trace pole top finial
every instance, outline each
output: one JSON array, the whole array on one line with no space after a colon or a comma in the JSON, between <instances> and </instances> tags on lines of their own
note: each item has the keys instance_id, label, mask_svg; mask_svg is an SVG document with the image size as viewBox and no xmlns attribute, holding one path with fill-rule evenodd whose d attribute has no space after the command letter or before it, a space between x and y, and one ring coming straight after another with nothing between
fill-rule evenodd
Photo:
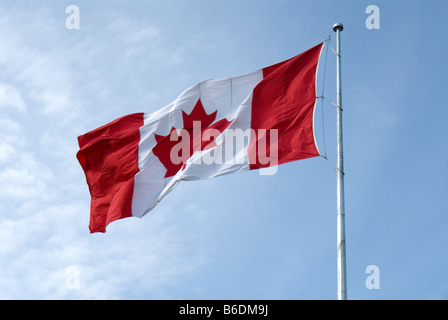
<instances>
[{"instance_id":1,"label":"pole top finial","mask_svg":"<svg viewBox=\"0 0 448 320\"><path fill-rule=\"evenodd\" d=\"M333 26L333 31L335 31L336 33L337 30L342 31L343 29L343 24L341 23L335 23Z\"/></svg>"}]
</instances>

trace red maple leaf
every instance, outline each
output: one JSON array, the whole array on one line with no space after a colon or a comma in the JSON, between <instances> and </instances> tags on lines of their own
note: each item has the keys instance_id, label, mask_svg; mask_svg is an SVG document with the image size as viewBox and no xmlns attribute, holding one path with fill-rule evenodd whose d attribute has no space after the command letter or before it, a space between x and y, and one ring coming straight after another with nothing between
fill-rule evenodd
<instances>
[{"instance_id":1,"label":"red maple leaf","mask_svg":"<svg viewBox=\"0 0 448 320\"><path fill-rule=\"evenodd\" d=\"M155 138L157 143L153 150L154 155L156 155L167 170L165 178L173 176L180 170L183 170L187 161L195 152L209 149L216 146L213 136L209 137L205 131L209 129L215 129L221 133L233 122L224 118L214 123L218 111L207 114L203 107L200 98L189 115L182 111L183 121L183 128L177 130L173 126L168 135L164 136L155 134ZM187 143L182 139L188 139L189 149L186 154L178 155L180 159L180 163L173 163L171 154L172 148L181 143ZM199 139L193 134L200 135Z\"/></svg>"}]
</instances>

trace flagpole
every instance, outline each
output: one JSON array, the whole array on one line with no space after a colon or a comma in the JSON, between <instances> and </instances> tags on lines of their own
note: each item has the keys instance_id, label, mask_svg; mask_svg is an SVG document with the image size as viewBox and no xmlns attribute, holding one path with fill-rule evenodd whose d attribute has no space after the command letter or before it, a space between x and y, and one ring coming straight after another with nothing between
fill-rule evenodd
<instances>
[{"instance_id":1,"label":"flagpole","mask_svg":"<svg viewBox=\"0 0 448 320\"><path fill-rule=\"evenodd\" d=\"M337 45L337 49L336 53L337 59L337 250L338 300L347 300L346 277L346 251L345 228L345 214L344 191L344 175L343 152L342 121L342 98L341 75L341 54L340 33L343 29L343 23L337 23L333 25L333 29L336 33Z\"/></svg>"}]
</instances>

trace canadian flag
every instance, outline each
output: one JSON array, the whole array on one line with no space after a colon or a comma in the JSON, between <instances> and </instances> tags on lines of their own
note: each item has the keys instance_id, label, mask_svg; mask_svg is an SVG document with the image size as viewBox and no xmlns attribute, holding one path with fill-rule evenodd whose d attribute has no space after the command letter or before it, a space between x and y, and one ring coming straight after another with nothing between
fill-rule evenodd
<instances>
[{"instance_id":1,"label":"canadian flag","mask_svg":"<svg viewBox=\"0 0 448 320\"><path fill-rule=\"evenodd\" d=\"M225 79L205 81L192 86L179 95L177 99L163 108L153 113L135 113L120 118L78 137L79 147L77 157L84 171L91 196L90 232L105 232L108 224L115 220L132 216L141 217L152 209L182 180L192 180L209 178L231 173L276 166L287 162L319 156L313 129L313 122L316 97L315 83L318 63L323 43L314 47L288 60L245 75Z\"/></svg>"}]
</instances>

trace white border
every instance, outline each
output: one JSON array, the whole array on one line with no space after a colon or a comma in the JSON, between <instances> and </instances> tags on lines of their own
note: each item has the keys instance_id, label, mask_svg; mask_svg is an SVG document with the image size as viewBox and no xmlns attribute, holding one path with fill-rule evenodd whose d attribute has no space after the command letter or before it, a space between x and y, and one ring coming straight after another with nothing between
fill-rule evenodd
<instances>
[{"instance_id":1,"label":"white border","mask_svg":"<svg viewBox=\"0 0 448 320\"><path fill-rule=\"evenodd\" d=\"M315 131L315 117L316 107L318 100L317 83L319 68L320 61L321 55L326 44L327 46L328 44L326 40L323 43L319 56L318 61L316 68L315 83L315 100L313 112L313 135L315 146L319 154L319 156L323 156L320 151L317 143Z\"/></svg>"}]
</instances>

